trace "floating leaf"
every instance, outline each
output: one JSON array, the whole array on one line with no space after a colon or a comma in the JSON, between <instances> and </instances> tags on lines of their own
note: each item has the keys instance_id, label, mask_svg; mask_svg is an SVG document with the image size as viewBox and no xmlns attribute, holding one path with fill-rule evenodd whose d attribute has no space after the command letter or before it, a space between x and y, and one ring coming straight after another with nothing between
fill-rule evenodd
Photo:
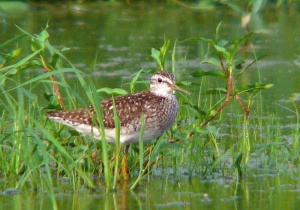
<instances>
[{"instance_id":1,"label":"floating leaf","mask_svg":"<svg viewBox=\"0 0 300 210\"><path fill-rule=\"evenodd\" d=\"M110 88L104 87L106 88L101 88L97 90L98 94L99 92L103 92L112 95L110 94L124 95L129 93L125 90L120 88Z\"/></svg>"}]
</instances>

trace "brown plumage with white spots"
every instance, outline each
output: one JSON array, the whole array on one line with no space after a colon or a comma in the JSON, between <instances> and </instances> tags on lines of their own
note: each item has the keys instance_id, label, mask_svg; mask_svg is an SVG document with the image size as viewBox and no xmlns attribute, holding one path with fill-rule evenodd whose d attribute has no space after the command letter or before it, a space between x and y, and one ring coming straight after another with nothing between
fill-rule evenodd
<instances>
[{"instance_id":1,"label":"brown plumage with white spots","mask_svg":"<svg viewBox=\"0 0 300 210\"><path fill-rule=\"evenodd\" d=\"M143 138L144 141L158 137L171 127L176 117L178 110L178 102L174 94L174 90L189 94L188 92L175 85L174 77L172 74L165 71L158 71L152 75L150 83L150 90L128 95L120 96L114 98L115 104L121 127L120 140L121 143L127 143L138 142L140 131L142 124L141 119L142 115L144 116L145 128ZM88 109L83 108L76 110L71 110L48 112L47 117L58 122L71 127L84 135L90 135L97 139L101 138L98 123L93 123L93 119L90 115L95 115L96 113L93 107L90 105ZM105 131L105 135L108 142L115 142L115 129L113 109L113 103L112 99L108 99L101 102Z\"/></svg>"}]
</instances>

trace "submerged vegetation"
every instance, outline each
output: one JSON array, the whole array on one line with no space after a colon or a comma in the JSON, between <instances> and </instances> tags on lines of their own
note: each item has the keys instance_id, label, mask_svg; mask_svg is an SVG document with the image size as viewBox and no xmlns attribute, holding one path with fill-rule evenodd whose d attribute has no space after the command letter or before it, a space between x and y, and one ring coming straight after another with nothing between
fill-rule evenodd
<instances>
[{"instance_id":1,"label":"submerged vegetation","mask_svg":"<svg viewBox=\"0 0 300 210\"><path fill-rule=\"evenodd\" d=\"M290 131L288 141L279 116L275 114L266 116L263 107L264 100L261 91L270 88L273 84L263 84L260 80L246 84L239 79L260 60L253 52L253 60L247 63L237 51L245 47L252 32L239 39L231 41L219 37L220 24L216 30L215 40L201 37L185 40L184 44L200 41L207 47L207 54L203 62L209 64L212 68L189 72L184 81L180 81L178 85L184 85L195 92L193 98L180 96L180 112L175 125L161 137L148 143L131 144L127 161L132 182L129 187L133 189L145 175L164 173L180 177L180 175L208 177L248 176L247 172L256 173L255 168L278 173L283 169L289 169L291 174L298 173L294 168L299 167L299 117L296 103L299 97L294 96L290 106L280 105L293 115L294 127ZM87 106L91 104L96 108L100 129L104 129L100 119L101 113L99 92L105 92L112 96L127 93L122 89L114 89L104 88L100 89L68 60L64 55L67 48L58 49L51 45L47 27L37 35L30 34L19 27L22 34L0 44L0 51L13 44L17 47L9 53L0 53L0 108L1 112L0 127L0 176L18 188L26 186L48 192L55 203L53 187L67 182L70 189L74 191L83 185L92 189L99 184L105 184L107 191L117 189L119 184L123 182L122 161L124 154L123 146L119 144L107 144L105 140L99 141L83 136L72 130L47 120L44 113L49 109L70 109ZM152 49L152 56L161 70L165 64L171 43L167 40L160 51ZM139 82L140 75L154 71L142 69L136 73L130 83L131 92L135 90L135 84ZM31 52L26 54L27 50L21 49L18 43L25 40L30 42ZM175 74L176 45L173 46L172 63ZM76 78L76 84L71 84L65 76L70 74ZM79 95L77 89L82 89L85 95ZM211 80L218 80L217 87ZM114 119L118 126L118 117ZM36 97L44 94L44 98ZM258 79L260 73L257 68Z\"/></svg>"}]
</instances>

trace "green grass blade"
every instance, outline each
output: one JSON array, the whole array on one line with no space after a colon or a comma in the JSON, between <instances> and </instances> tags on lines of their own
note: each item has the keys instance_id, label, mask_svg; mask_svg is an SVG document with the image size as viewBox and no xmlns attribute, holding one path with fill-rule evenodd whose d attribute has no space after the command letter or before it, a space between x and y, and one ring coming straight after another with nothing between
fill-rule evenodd
<instances>
[{"instance_id":1,"label":"green grass blade","mask_svg":"<svg viewBox=\"0 0 300 210\"><path fill-rule=\"evenodd\" d=\"M141 123L142 121L141 128L139 135L139 174L137 178L133 184L132 185L130 189L131 190L133 190L136 186L143 176L144 172L143 163L144 165L144 157L143 159L144 154L143 145L143 139L145 127L145 119L143 114L141 117Z\"/></svg>"}]
</instances>

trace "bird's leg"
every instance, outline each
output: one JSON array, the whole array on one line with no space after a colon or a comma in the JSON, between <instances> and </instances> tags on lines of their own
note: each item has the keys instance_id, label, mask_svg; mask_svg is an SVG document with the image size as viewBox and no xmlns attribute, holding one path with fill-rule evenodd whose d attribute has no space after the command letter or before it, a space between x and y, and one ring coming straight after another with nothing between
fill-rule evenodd
<instances>
[{"instance_id":1,"label":"bird's leg","mask_svg":"<svg viewBox=\"0 0 300 210\"><path fill-rule=\"evenodd\" d=\"M128 159L129 145L126 145L125 147L125 151L122 161L122 172L125 180L129 180L129 176L128 165Z\"/></svg>"}]
</instances>

